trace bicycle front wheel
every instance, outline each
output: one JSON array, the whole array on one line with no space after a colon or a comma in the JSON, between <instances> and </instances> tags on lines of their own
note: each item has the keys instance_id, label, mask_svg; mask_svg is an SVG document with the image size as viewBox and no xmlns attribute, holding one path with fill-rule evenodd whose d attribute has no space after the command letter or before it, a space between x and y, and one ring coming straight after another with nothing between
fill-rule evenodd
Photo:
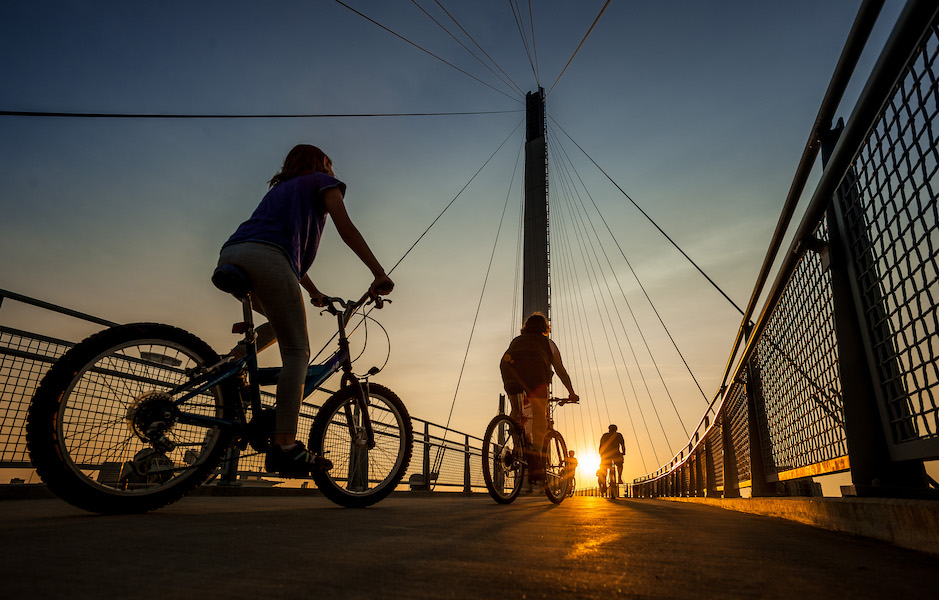
<instances>
[{"instance_id":1,"label":"bicycle front wheel","mask_svg":"<svg viewBox=\"0 0 939 600\"><path fill-rule=\"evenodd\" d=\"M542 447L542 453L545 463L545 470L544 491L549 500L556 504L560 504L567 495L571 479L567 478L566 459L568 455L565 441L559 432L550 429L546 432Z\"/></svg>"},{"instance_id":2,"label":"bicycle front wheel","mask_svg":"<svg viewBox=\"0 0 939 600\"><path fill-rule=\"evenodd\" d=\"M214 387L181 402L193 369L218 362L219 356L205 342L183 330L165 325L144 323L117 326L93 335L70 350L48 370L31 401L26 424L27 444L31 460L48 488L62 499L85 510L107 514L147 512L175 501L199 486L214 471L231 439L229 431L209 422L188 417L225 418L230 411L226 398L237 392L229 385Z\"/></svg>"},{"instance_id":3,"label":"bicycle front wheel","mask_svg":"<svg viewBox=\"0 0 939 600\"><path fill-rule=\"evenodd\" d=\"M484 480L489 494L497 503L504 504L512 503L521 490L524 472L523 447L521 435L514 421L506 415L499 415L491 420L485 432L482 450L482 464Z\"/></svg>"},{"instance_id":4,"label":"bicycle front wheel","mask_svg":"<svg viewBox=\"0 0 939 600\"><path fill-rule=\"evenodd\" d=\"M328 399L317 413L310 433L309 444L311 451L332 461L334 467L328 472L313 472L313 478L323 495L337 504L352 508L366 507L383 499L396 489L407 469L411 458L413 442L413 432L409 414L402 401L391 390L376 384L369 384L367 396L367 417L371 422L375 444L373 448L368 447L364 416L357 401L355 391L350 387L343 388Z\"/></svg>"}]
</instances>

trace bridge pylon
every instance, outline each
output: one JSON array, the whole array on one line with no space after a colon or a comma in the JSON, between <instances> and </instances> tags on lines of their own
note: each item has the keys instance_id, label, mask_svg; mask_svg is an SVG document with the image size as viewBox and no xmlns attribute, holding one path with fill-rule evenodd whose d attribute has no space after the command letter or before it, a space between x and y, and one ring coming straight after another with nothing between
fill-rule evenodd
<instances>
[{"instance_id":1,"label":"bridge pylon","mask_svg":"<svg viewBox=\"0 0 939 600\"><path fill-rule=\"evenodd\" d=\"M540 86L536 92L529 92L526 96L526 126L523 235L523 269L522 316L523 320L534 312L541 312L550 319L550 260L549 241L547 147L545 131L545 92Z\"/></svg>"}]
</instances>

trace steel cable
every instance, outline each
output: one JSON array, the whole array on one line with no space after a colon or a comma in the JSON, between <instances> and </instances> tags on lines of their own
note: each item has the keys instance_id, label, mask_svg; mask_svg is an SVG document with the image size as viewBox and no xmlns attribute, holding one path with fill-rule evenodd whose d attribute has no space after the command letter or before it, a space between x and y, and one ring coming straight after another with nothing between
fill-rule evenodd
<instances>
[{"instance_id":1,"label":"steel cable","mask_svg":"<svg viewBox=\"0 0 939 600\"><path fill-rule=\"evenodd\" d=\"M482 65L501 81L510 87L514 86L519 93L520 97L524 97L524 92L510 78L508 82L496 72L473 52L460 40L415 0L410 1L440 28L462 47ZM437 3L444 11L457 25L471 40L473 39L445 9L437 1Z\"/></svg>"},{"instance_id":2,"label":"steel cable","mask_svg":"<svg viewBox=\"0 0 939 600\"><path fill-rule=\"evenodd\" d=\"M546 96L549 95L565 72L584 43L592 31L602 15L612 0L607 0L603 7L588 30L561 72L546 94Z\"/></svg>"},{"instance_id":3,"label":"steel cable","mask_svg":"<svg viewBox=\"0 0 939 600\"><path fill-rule=\"evenodd\" d=\"M686 435L690 435L686 426L677 407L667 384L659 368L659 365L651 349L641 326L626 295L622 285L603 244L599 242L599 234L593 222L590 218L586 207L581 196L578 191L576 197L579 201L579 207L583 212L586 222L589 223L593 233L592 239L597 240L597 244L602 252L607 265L612 276L617 285L626 307L634 323L648 355L651 359L659 379L662 383L663 387L679 421ZM561 149L559 153L563 153L563 157L568 161L564 164L565 170L569 178L571 171L576 175L584 191L599 214L599 211L593 198L570 159L566 152ZM616 312L623 330L629 342L629 337L626 331L626 326L618 309ZM654 312L658 315L658 311L647 295L647 300ZM609 282L607 278L604 278L609 292L612 298L612 291L609 287ZM570 182L571 188L577 189L572 179ZM630 340L630 348L635 357L635 351ZM691 372L692 378L697 385L697 380ZM624 254L624 258L629 265L629 263ZM646 384L647 392L649 386ZM645 384L645 377L642 378ZM681 356L680 350L678 355ZM698 385L699 390L702 388ZM638 283L638 276L636 278ZM667 327L666 332L668 333ZM683 355L682 360L684 361Z\"/></svg>"},{"instance_id":4,"label":"steel cable","mask_svg":"<svg viewBox=\"0 0 939 600\"><path fill-rule=\"evenodd\" d=\"M606 173L600 166L557 122L554 118L549 116L552 120L571 142L575 144L581 151L633 205L692 265L737 311L743 314L743 311L697 264L641 207L623 190L621 186Z\"/></svg>"},{"instance_id":5,"label":"steel cable","mask_svg":"<svg viewBox=\"0 0 939 600\"><path fill-rule=\"evenodd\" d=\"M482 84L515 101L522 103L523 101L518 98L514 98L503 91L480 79L426 49L412 41L397 33L357 10L346 4L340 0L333 0L337 3L355 13L365 19L409 44L462 73Z\"/></svg>"},{"instance_id":6,"label":"steel cable","mask_svg":"<svg viewBox=\"0 0 939 600\"><path fill-rule=\"evenodd\" d=\"M573 230L580 249L580 256L583 263L585 273L594 275L592 281L599 281L594 265L590 262L584 241L584 235L576 224L577 220L570 205L567 206L569 212ZM625 374L630 387L652 448L655 459L659 462L656 445L648 428L648 422L638 396L632 376L626 368ZM611 360L615 361L613 346L608 329L601 324L599 328L603 331L604 337ZM588 285L592 295L597 315L602 315L601 306L596 287L592 285ZM620 388L625 405L628 411L628 403L626 399L626 393L619 375L620 371L618 369L616 380ZM653 409L658 417L657 411L653 404Z\"/></svg>"},{"instance_id":7,"label":"steel cable","mask_svg":"<svg viewBox=\"0 0 939 600\"><path fill-rule=\"evenodd\" d=\"M522 148L520 147L511 179L497 230L483 283L481 289L477 306L463 358L445 428L443 441L437 452L432 473L438 473L443 454L443 446L446 442L446 432L449 431L449 427L469 353L473 339L487 285L491 271L502 229L517 171Z\"/></svg>"}]
</instances>

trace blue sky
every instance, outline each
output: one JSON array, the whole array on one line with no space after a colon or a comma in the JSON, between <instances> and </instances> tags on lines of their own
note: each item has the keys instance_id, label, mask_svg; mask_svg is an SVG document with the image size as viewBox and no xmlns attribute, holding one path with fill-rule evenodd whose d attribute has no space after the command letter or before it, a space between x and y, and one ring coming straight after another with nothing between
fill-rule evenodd
<instances>
[{"instance_id":1,"label":"blue sky","mask_svg":"<svg viewBox=\"0 0 939 600\"><path fill-rule=\"evenodd\" d=\"M309 2L8 2L0 6L0 110L109 113L284 114L514 111L487 115L338 119L164 120L23 118L0 116L0 287L117 321L159 321L189 329L220 350L230 347L238 306L208 283L221 243L254 208L290 146L314 142L330 154L348 188L347 207L380 260L390 269L508 136L508 141L395 271L394 303L380 315L391 337L391 362L379 380L399 393L415 416L444 424L454 403L452 426L480 436L502 390L495 362L519 326L513 307L520 174L512 178L522 138L522 105L514 94L409 1L348 0L347 4L505 93L500 93L419 50L331 0ZM547 98L547 112L740 306L745 306L815 116L860 1L724 2L629 2L614 0ZM617 279L622 278L677 408L636 378L637 398L614 372L615 357L604 358L601 316L586 316L584 333L561 311L565 294L589 296L580 280L574 233L565 233L564 178L581 179L649 293L709 398L714 394L740 319L736 311L699 276L559 130L551 125L552 198L556 312L554 331L586 406L565 410L560 429L584 455L611 419L628 435L630 478L655 467L686 441L679 419L692 428L703 412L704 401L631 281L611 239L604 240ZM551 87L605 2L532 2L538 73L536 80L508 2L451 2L441 2L523 91ZM311 274L328 294L355 296L368 284L368 273L329 230ZM74 340L91 331L5 302L2 322ZM888 1L869 47L878 51L903 4ZM867 51L839 115L846 117L877 53ZM312 345L316 349L327 339L333 322L310 310ZM365 355L380 363L388 346L379 337ZM420 5L453 28L436 3L422 0ZM588 329L596 338L596 352L578 341ZM495 258L481 303L480 294L494 247ZM505 222L496 244L496 233L508 198ZM557 166L566 154L574 169Z\"/></svg>"}]
</instances>

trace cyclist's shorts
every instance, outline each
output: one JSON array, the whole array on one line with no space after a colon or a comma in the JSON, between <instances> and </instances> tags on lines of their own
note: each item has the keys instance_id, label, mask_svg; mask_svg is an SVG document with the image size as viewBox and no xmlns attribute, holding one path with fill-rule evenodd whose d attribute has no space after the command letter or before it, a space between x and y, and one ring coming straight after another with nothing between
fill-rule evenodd
<instances>
[{"instance_id":1,"label":"cyclist's shorts","mask_svg":"<svg viewBox=\"0 0 939 600\"><path fill-rule=\"evenodd\" d=\"M624 457L621 455L618 456L601 458L600 467L609 468L613 465L624 465Z\"/></svg>"}]
</instances>

